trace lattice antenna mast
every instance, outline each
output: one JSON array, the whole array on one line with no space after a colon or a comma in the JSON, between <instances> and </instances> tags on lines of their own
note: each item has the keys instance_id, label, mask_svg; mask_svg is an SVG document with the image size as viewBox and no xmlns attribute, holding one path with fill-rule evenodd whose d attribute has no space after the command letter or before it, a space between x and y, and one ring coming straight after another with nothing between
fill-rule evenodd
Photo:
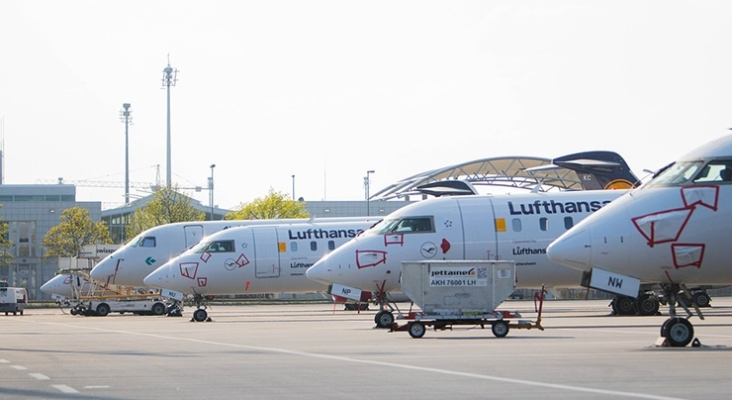
<instances>
[{"instance_id":1,"label":"lattice antenna mast","mask_svg":"<svg viewBox=\"0 0 732 400\"><path fill-rule=\"evenodd\" d=\"M123 103L123 109L120 113L120 118L125 125L125 204L129 204L130 200L130 196L129 191L130 187L129 174L129 142L128 138L129 126L132 121L131 113L130 109L131 105L130 103Z\"/></svg>"},{"instance_id":2,"label":"lattice antenna mast","mask_svg":"<svg viewBox=\"0 0 732 400\"><path fill-rule=\"evenodd\" d=\"M171 122L170 99L170 88L176 84L178 70L171 67L168 54L168 65L163 71L163 79L162 77L163 88L167 88L167 161L166 180L167 188L171 188L172 182L171 151Z\"/></svg>"}]
</instances>

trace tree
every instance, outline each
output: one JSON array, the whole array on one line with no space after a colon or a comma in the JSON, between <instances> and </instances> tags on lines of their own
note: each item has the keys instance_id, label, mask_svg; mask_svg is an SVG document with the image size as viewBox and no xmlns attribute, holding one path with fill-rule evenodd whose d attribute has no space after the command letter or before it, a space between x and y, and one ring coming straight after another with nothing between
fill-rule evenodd
<instances>
[{"instance_id":1,"label":"tree","mask_svg":"<svg viewBox=\"0 0 732 400\"><path fill-rule=\"evenodd\" d=\"M153 198L148 204L134 212L126 229L126 237L133 238L142 232L153 227L174 222L201 221L205 219L206 213L202 211L198 211L191 203L191 198L183 194L179 193L177 187L167 188L158 189L154 194Z\"/></svg>"},{"instance_id":2,"label":"tree","mask_svg":"<svg viewBox=\"0 0 732 400\"><path fill-rule=\"evenodd\" d=\"M9 227L7 223L0 218L0 267L6 267L12 264L14 258L10 251L13 244L9 239ZM0 204L0 209L2 206Z\"/></svg>"},{"instance_id":3,"label":"tree","mask_svg":"<svg viewBox=\"0 0 732 400\"><path fill-rule=\"evenodd\" d=\"M265 198L257 198L247 204L242 203L232 211L226 214L225 219L230 220L257 219L307 218L310 216L305 207L305 203L288 199L288 194L280 192L275 192L271 187L268 194Z\"/></svg>"},{"instance_id":4,"label":"tree","mask_svg":"<svg viewBox=\"0 0 732 400\"><path fill-rule=\"evenodd\" d=\"M90 216L88 209L80 207L74 207L63 210L59 225L52 227L43 238L42 245L48 249L45 254L45 258L57 256L60 257L78 257L84 245L97 244L107 244L112 243L109 230L104 222L94 222Z\"/></svg>"}]
</instances>

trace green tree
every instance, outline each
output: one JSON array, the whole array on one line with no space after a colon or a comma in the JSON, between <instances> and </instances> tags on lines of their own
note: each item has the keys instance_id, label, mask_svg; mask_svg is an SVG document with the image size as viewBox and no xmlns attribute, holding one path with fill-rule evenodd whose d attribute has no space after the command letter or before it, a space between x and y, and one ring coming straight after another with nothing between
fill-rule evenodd
<instances>
[{"instance_id":1,"label":"green tree","mask_svg":"<svg viewBox=\"0 0 732 400\"><path fill-rule=\"evenodd\" d=\"M14 258L10 250L13 244L9 239L9 227L7 223L0 218L0 267L6 267L12 264ZM1 204L0 208L2 208Z\"/></svg>"},{"instance_id":2,"label":"green tree","mask_svg":"<svg viewBox=\"0 0 732 400\"><path fill-rule=\"evenodd\" d=\"M90 216L88 209L80 207L74 207L63 210L59 225L52 227L43 238L42 245L48 249L45 254L45 258L52 257L77 257L80 253L84 245L99 244L107 244L112 243L109 230L104 222L94 222Z\"/></svg>"},{"instance_id":3,"label":"green tree","mask_svg":"<svg viewBox=\"0 0 732 400\"><path fill-rule=\"evenodd\" d=\"M157 226L176 222L201 221L205 219L206 213L202 211L198 211L191 203L191 198L179 192L177 187L163 188L155 192L151 201L143 207L134 211L126 228L126 237L133 238L143 231Z\"/></svg>"},{"instance_id":4,"label":"green tree","mask_svg":"<svg viewBox=\"0 0 732 400\"><path fill-rule=\"evenodd\" d=\"M288 194L280 192L275 192L271 187L268 194L265 198L257 198L247 204L242 203L232 211L226 214L225 219L230 220L259 219L307 218L310 216L305 207L305 202L298 202L288 198Z\"/></svg>"}]
</instances>

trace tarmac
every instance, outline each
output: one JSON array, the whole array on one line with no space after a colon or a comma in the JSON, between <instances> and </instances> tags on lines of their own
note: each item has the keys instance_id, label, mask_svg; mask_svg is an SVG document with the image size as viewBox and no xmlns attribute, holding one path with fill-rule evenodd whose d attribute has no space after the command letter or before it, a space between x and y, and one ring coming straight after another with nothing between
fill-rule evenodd
<instances>
[{"instance_id":1,"label":"tarmac","mask_svg":"<svg viewBox=\"0 0 732 400\"><path fill-rule=\"evenodd\" d=\"M544 329L511 329L506 337L496 338L489 327L457 326L452 330L436 331L428 328L423 338L414 339L407 333L374 328L374 310L358 312L325 303L218 306L208 308L212 322L191 322L192 308L186 307L182 317L148 316L111 314L105 317L72 316L59 309L26 309L24 316L0 316L0 399L171 399L190 398L285 399L404 398L457 399L718 399L731 397L730 363L732 354L732 298L713 298L712 307L704 309L705 319L691 318L700 347L669 348L655 346L668 309L662 306L663 315L647 317L611 316L607 300L554 300L545 302L541 323ZM525 320L537 321L533 301L506 301L499 309L520 312Z\"/></svg>"}]
</instances>

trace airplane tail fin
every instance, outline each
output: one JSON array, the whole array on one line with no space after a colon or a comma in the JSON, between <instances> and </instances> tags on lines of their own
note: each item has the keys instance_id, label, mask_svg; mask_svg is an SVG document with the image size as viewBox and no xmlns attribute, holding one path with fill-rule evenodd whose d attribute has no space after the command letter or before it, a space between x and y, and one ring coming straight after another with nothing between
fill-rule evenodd
<instances>
[{"instance_id":1,"label":"airplane tail fin","mask_svg":"<svg viewBox=\"0 0 732 400\"><path fill-rule=\"evenodd\" d=\"M628 189L636 187L640 184L640 180L633 174L625 161L619 154L609 151L590 151L567 155L553 159L551 164L525 169L532 172L547 171L565 168L576 172L583 190L620 189Z\"/></svg>"}]
</instances>

